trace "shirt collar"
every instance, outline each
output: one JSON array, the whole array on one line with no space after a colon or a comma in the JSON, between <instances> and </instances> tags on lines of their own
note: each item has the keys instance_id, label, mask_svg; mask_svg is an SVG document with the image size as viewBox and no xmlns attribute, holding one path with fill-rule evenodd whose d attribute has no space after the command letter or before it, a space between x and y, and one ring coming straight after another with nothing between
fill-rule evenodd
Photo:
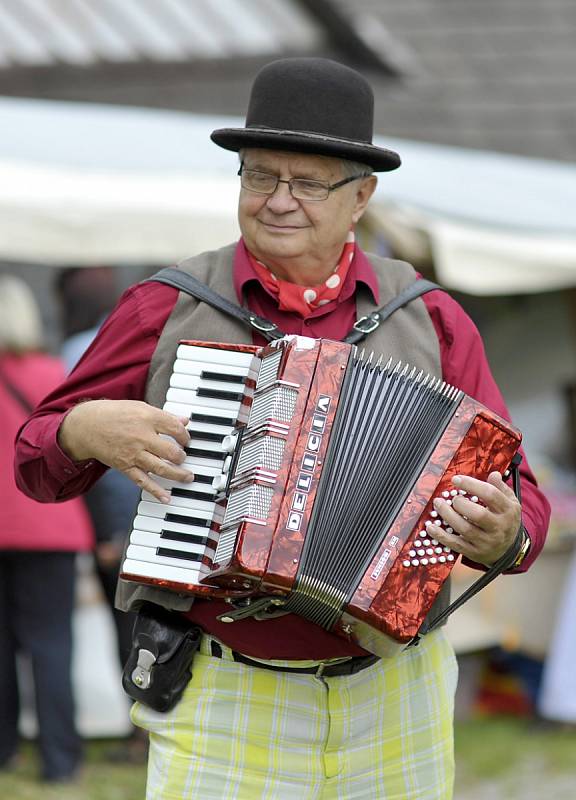
<instances>
[{"instance_id":1,"label":"shirt collar","mask_svg":"<svg viewBox=\"0 0 576 800\"><path fill-rule=\"evenodd\" d=\"M363 251L356 245L355 254L348 273L346 283L353 280L357 284L362 283L369 289L376 305L379 305L379 287L376 275L369 260ZM241 303L247 283L254 281L262 285L250 262L246 246L241 237L236 247L233 266L233 282L237 298Z\"/></svg>"}]
</instances>

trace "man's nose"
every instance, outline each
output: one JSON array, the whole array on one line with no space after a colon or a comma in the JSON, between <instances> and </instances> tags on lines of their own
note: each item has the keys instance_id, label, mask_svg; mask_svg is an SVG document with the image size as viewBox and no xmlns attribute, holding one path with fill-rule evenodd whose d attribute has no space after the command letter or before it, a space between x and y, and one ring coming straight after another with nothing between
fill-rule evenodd
<instances>
[{"instance_id":1,"label":"man's nose","mask_svg":"<svg viewBox=\"0 0 576 800\"><path fill-rule=\"evenodd\" d=\"M273 194L269 195L267 201L267 205L274 213L285 213L288 211L294 210L299 207L299 202L291 194L288 181L280 180Z\"/></svg>"}]
</instances>

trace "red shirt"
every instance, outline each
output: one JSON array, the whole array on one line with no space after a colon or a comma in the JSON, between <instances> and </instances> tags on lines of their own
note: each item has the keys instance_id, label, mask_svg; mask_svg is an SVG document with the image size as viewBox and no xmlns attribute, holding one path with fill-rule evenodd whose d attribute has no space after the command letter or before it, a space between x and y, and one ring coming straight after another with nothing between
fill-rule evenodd
<instances>
[{"instance_id":1,"label":"red shirt","mask_svg":"<svg viewBox=\"0 0 576 800\"><path fill-rule=\"evenodd\" d=\"M76 496L90 487L106 469L96 461L74 463L64 454L57 442L58 429L66 412L81 400L105 398L143 400L150 361L160 335L178 297L177 289L156 283L141 283L128 289L77 366L65 382L44 400L20 432L16 457L17 483L24 492L43 502L54 502ZM367 291L379 302L377 280L369 261L358 247L338 300L316 310L307 319L280 311L274 299L259 282L250 264L244 245L240 242L235 253L233 276L236 293L253 311L277 324L285 333L340 340L349 332L356 318L356 291ZM253 657L274 658L316 659L362 653L339 638L293 615L261 623L250 619L227 625L213 619L225 607L218 602L195 602L189 616L233 648ZM459 388L508 420L508 411L489 369L479 332L461 307L446 292L434 291L423 297L439 340L443 379ZM532 540L531 552L519 571L527 568L542 548L548 524L549 506L538 488L525 459L521 468L523 520Z\"/></svg>"},{"instance_id":2,"label":"red shirt","mask_svg":"<svg viewBox=\"0 0 576 800\"><path fill-rule=\"evenodd\" d=\"M61 383L65 375L64 366L60 360L43 353L37 352L20 355L0 354L0 413L2 422L0 426L0 550L53 551L88 551L93 548L94 540L91 522L83 501L79 498L57 505L43 506L21 493L16 487L12 466L14 455L14 440L18 430L27 418L28 411L7 388L7 380L27 402L27 406L32 407L41 400L46 393Z\"/></svg>"}]
</instances>

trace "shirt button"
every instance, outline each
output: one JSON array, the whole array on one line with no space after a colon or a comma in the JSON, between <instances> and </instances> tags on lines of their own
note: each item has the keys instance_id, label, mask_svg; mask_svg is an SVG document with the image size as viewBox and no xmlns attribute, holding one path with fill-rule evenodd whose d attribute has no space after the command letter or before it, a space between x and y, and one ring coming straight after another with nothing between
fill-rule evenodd
<instances>
[{"instance_id":1,"label":"shirt button","mask_svg":"<svg viewBox=\"0 0 576 800\"><path fill-rule=\"evenodd\" d=\"M70 475L74 472L69 468L65 468L64 471L64 472L66 475Z\"/></svg>"}]
</instances>

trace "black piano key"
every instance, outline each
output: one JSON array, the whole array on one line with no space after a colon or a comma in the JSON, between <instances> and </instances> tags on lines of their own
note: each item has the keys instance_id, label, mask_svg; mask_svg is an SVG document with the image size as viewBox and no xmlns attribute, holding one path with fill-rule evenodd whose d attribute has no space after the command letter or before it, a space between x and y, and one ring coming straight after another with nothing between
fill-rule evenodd
<instances>
[{"instance_id":1,"label":"black piano key","mask_svg":"<svg viewBox=\"0 0 576 800\"><path fill-rule=\"evenodd\" d=\"M160 538L166 539L172 541L176 541L187 542L204 546L208 543L208 537L175 531L168 529L163 529L160 533Z\"/></svg>"},{"instance_id":2,"label":"black piano key","mask_svg":"<svg viewBox=\"0 0 576 800\"><path fill-rule=\"evenodd\" d=\"M202 554L187 552L188 551L173 550L169 548L158 547L156 550L156 555L161 556L186 560L197 562L201 562L203 558Z\"/></svg>"},{"instance_id":3,"label":"black piano key","mask_svg":"<svg viewBox=\"0 0 576 800\"><path fill-rule=\"evenodd\" d=\"M202 371L200 375L201 379L214 381L218 381L228 383L234 383L245 384L246 378L241 376L235 375L224 374L215 372L206 371Z\"/></svg>"},{"instance_id":4,"label":"black piano key","mask_svg":"<svg viewBox=\"0 0 576 800\"><path fill-rule=\"evenodd\" d=\"M206 441L221 443L224 438L224 434L202 431L194 429L188 429L188 432L191 438Z\"/></svg>"},{"instance_id":5,"label":"black piano key","mask_svg":"<svg viewBox=\"0 0 576 800\"><path fill-rule=\"evenodd\" d=\"M215 494L188 489L173 488L170 494L174 497L178 497L194 499L201 500L209 502L214 502L215 498Z\"/></svg>"},{"instance_id":6,"label":"black piano key","mask_svg":"<svg viewBox=\"0 0 576 800\"><path fill-rule=\"evenodd\" d=\"M215 416L194 412L190 416L191 421L206 423L216 425L216 426L220 425L229 427L234 426L236 420L235 418Z\"/></svg>"},{"instance_id":7,"label":"black piano key","mask_svg":"<svg viewBox=\"0 0 576 800\"><path fill-rule=\"evenodd\" d=\"M212 485L215 476L209 475L204 475L195 471L194 474L194 481L197 483Z\"/></svg>"},{"instance_id":8,"label":"black piano key","mask_svg":"<svg viewBox=\"0 0 576 800\"><path fill-rule=\"evenodd\" d=\"M211 520L202 518L197 518L181 514L169 512L165 516L163 521L172 522L193 526L210 528Z\"/></svg>"},{"instance_id":9,"label":"black piano key","mask_svg":"<svg viewBox=\"0 0 576 800\"><path fill-rule=\"evenodd\" d=\"M185 447L184 449L187 456L202 458L209 458L218 460L223 461L227 454L222 452L206 450L198 448Z\"/></svg>"},{"instance_id":10,"label":"black piano key","mask_svg":"<svg viewBox=\"0 0 576 800\"><path fill-rule=\"evenodd\" d=\"M241 402L244 396L242 393L212 389L204 387L199 387L197 390L197 397L225 400L236 402Z\"/></svg>"}]
</instances>

